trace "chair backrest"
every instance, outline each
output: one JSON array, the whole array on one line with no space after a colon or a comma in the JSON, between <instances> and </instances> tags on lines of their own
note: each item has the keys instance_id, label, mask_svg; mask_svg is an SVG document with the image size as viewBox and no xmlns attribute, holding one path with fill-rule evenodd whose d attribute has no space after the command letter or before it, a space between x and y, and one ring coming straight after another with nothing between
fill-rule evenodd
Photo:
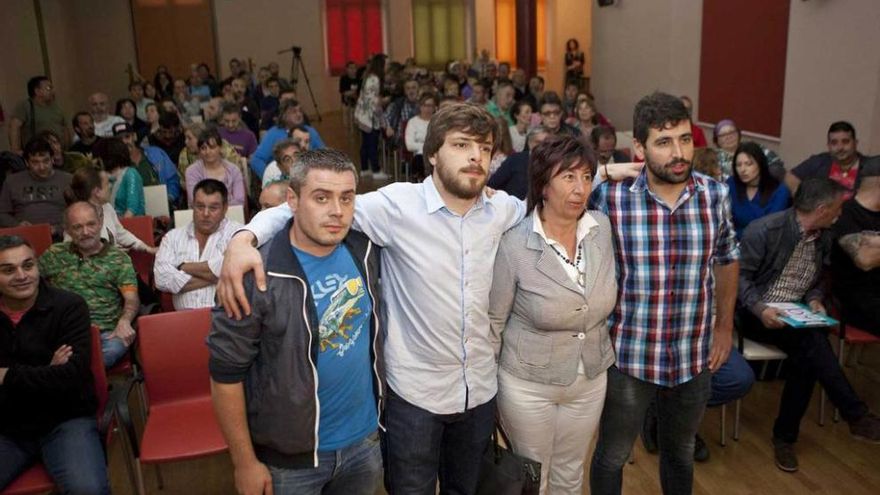
<instances>
[{"instance_id":1,"label":"chair backrest","mask_svg":"<svg viewBox=\"0 0 880 495\"><path fill-rule=\"evenodd\" d=\"M99 421L101 420L109 397L109 385L103 360L103 355L100 329L93 324L90 329L91 337L92 354L90 364L90 368L93 374L95 391L98 404L97 416Z\"/></svg>"},{"instance_id":2,"label":"chair backrest","mask_svg":"<svg viewBox=\"0 0 880 495\"><path fill-rule=\"evenodd\" d=\"M52 237L51 226L48 224L35 224L37 225L21 226L0 229L0 235L16 235L22 237L30 243L38 257L52 244Z\"/></svg>"},{"instance_id":3,"label":"chair backrest","mask_svg":"<svg viewBox=\"0 0 880 495\"><path fill-rule=\"evenodd\" d=\"M145 209L146 214L155 217L166 217L170 216L169 209L167 189L163 183L158 185L144 187Z\"/></svg>"},{"instance_id":4,"label":"chair backrest","mask_svg":"<svg viewBox=\"0 0 880 495\"><path fill-rule=\"evenodd\" d=\"M123 227L149 246L155 246L155 241L153 233L153 217L148 215L138 216L120 218L120 222L123 226Z\"/></svg>"},{"instance_id":5,"label":"chair backrest","mask_svg":"<svg viewBox=\"0 0 880 495\"><path fill-rule=\"evenodd\" d=\"M174 215L174 224L175 228L180 228L188 226L192 222L193 210L189 209L187 210L175 210ZM245 217L243 205L229 205L226 215L226 218L245 225Z\"/></svg>"},{"instance_id":6,"label":"chair backrest","mask_svg":"<svg viewBox=\"0 0 880 495\"><path fill-rule=\"evenodd\" d=\"M205 342L211 326L211 308L180 311L143 316L139 318L139 348L146 389L152 406L210 395L210 382L208 368L209 352Z\"/></svg>"}]
</instances>

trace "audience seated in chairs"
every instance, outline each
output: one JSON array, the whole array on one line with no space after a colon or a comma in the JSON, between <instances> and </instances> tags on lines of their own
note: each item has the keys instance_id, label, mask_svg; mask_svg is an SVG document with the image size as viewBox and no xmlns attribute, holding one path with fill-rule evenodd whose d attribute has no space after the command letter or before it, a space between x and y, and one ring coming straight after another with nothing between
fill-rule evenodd
<instances>
[{"instance_id":1,"label":"audience seated in chairs","mask_svg":"<svg viewBox=\"0 0 880 495\"><path fill-rule=\"evenodd\" d=\"M293 138L288 138L277 142L273 151L274 161L269 164L264 173L262 183L264 187L268 184L275 181L289 179L290 171L292 165L298 153L308 149L308 141L304 148L301 140Z\"/></svg>"},{"instance_id":2,"label":"audience seated in chairs","mask_svg":"<svg viewBox=\"0 0 880 495\"><path fill-rule=\"evenodd\" d=\"M184 129L185 147L181 151L178 157L178 171L179 175L182 179L182 185L185 185L186 170L199 159L199 153L198 138L201 133L207 129L207 125L200 122L187 125ZM223 140L220 153L223 159L233 162L241 157L229 142Z\"/></svg>"},{"instance_id":3,"label":"audience seated in chairs","mask_svg":"<svg viewBox=\"0 0 880 495\"><path fill-rule=\"evenodd\" d=\"M105 367L110 367L123 357L136 337L132 324L139 310L136 275L130 258L123 251L101 239L102 226L97 208L92 203L80 201L70 205L65 212L65 232L71 237L71 241L52 245L40 258L40 272L50 285L75 292L85 298L88 305L92 323L101 330Z\"/></svg>"},{"instance_id":4,"label":"audience seated in chairs","mask_svg":"<svg viewBox=\"0 0 880 495\"><path fill-rule=\"evenodd\" d=\"M111 184L110 201L117 215L123 217L140 216L145 214L145 195L143 183L140 175L134 167L131 162L127 145L118 138L109 138L102 141L96 148L95 155L102 165L104 170L108 173Z\"/></svg>"},{"instance_id":5,"label":"audience seated in chairs","mask_svg":"<svg viewBox=\"0 0 880 495\"><path fill-rule=\"evenodd\" d=\"M69 173L54 169L52 159L53 151L49 141L39 138L34 138L25 145L24 154L28 169L13 174L6 179L0 192L0 227L46 223L52 225L53 238L60 239L62 231L62 220L65 204L63 194L70 184L71 177Z\"/></svg>"},{"instance_id":6,"label":"audience seated in chairs","mask_svg":"<svg viewBox=\"0 0 880 495\"><path fill-rule=\"evenodd\" d=\"M78 294L51 287L41 280L34 252L24 240L15 236L0 236L0 326L0 491L38 459L42 461L50 475L63 493L110 494L105 458L95 416L97 405L90 366L92 350L88 306Z\"/></svg>"},{"instance_id":7,"label":"audience seated in chairs","mask_svg":"<svg viewBox=\"0 0 880 495\"><path fill-rule=\"evenodd\" d=\"M272 151L276 142L289 136L291 128L301 125L305 125L310 137L310 149L320 149L325 146L318 132L312 127L304 124L304 115L298 101L294 100L289 100L282 103L279 113L279 123L268 130L262 139L256 151L251 157L250 166L258 177L262 177L268 162L272 157Z\"/></svg>"},{"instance_id":8,"label":"audience seated in chairs","mask_svg":"<svg viewBox=\"0 0 880 495\"><path fill-rule=\"evenodd\" d=\"M615 129L611 127L602 125L596 125L589 134L591 143L597 155L599 165L605 165L617 163L627 163L633 161L626 154L616 149L617 143L617 139Z\"/></svg>"},{"instance_id":9,"label":"audience seated in chairs","mask_svg":"<svg viewBox=\"0 0 880 495\"><path fill-rule=\"evenodd\" d=\"M91 155L93 148L101 137L96 134L94 120L91 114L84 111L80 111L75 114L72 120L73 129L79 139L74 144L70 146L69 151L86 155Z\"/></svg>"},{"instance_id":10,"label":"audience seated in chairs","mask_svg":"<svg viewBox=\"0 0 880 495\"><path fill-rule=\"evenodd\" d=\"M189 225L171 230L164 236L155 261L154 270L156 289L173 294L173 302L175 310L194 309L214 306L215 289L227 243L231 237L243 225L225 218L229 203L227 187L217 179L203 179L195 185L192 206L194 219Z\"/></svg>"},{"instance_id":11,"label":"audience seated in chairs","mask_svg":"<svg viewBox=\"0 0 880 495\"><path fill-rule=\"evenodd\" d=\"M880 441L880 420L856 394L840 367L828 340L826 328L790 328L780 319L781 311L768 303L806 302L814 313L825 313L821 280L822 264L830 247L830 228L840 214L846 188L826 178L814 178L802 182L795 196L792 208L755 220L746 229L741 242L741 265L738 292L740 330L750 339L775 345L788 355L787 377L773 431L773 443L777 468L790 473L798 470L798 461L794 451L794 444L798 438L800 422L806 412L816 381L820 384L848 423L853 437L875 442Z\"/></svg>"},{"instance_id":12,"label":"audience seated in chairs","mask_svg":"<svg viewBox=\"0 0 880 495\"><path fill-rule=\"evenodd\" d=\"M288 180L278 180L265 184L259 198L259 204L261 209L265 209L273 207L286 202L287 200Z\"/></svg>"},{"instance_id":13,"label":"audience seated in chairs","mask_svg":"<svg viewBox=\"0 0 880 495\"><path fill-rule=\"evenodd\" d=\"M246 126L242 124L242 114L240 106L235 103L227 103L223 106L221 119L222 125L218 130L221 136L225 141L229 142L240 156L246 159L256 151L257 147L257 140L255 134Z\"/></svg>"},{"instance_id":14,"label":"audience seated in chairs","mask_svg":"<svg viewBox=\"0 0 880 495\"><path fill-rule=\"evenodd\" d=\"M769 164L761 146L753 142L742 142L734 153L733 174L727 180L727 184L730 190L731 213L737 233L737 237L741 238L744 230L749 223L756 219L788 208L791 201L791 194L787 187L778 180L770 173Z\"/></svg>"},{"instance_id":15,"label":"audience seated in chairs","mask_svg":"<svg viewBox=\"0 0 880 495\"><path fill-rule=\"evenodd\" d=\"M177 113L162 111L158 119L158 129L149 136L149 145L160 149L165 152L167 156L173 160L177 158L185 147L185 139L182 131L180 119Z\"/></svg>"},{"instance_id":16,"label":"audience seated in chairs","mask_svg":"<svg viewBox=\"0 0 880 495\"><path fill-rule=\"evenodd\" d=\"M115 115L109 113L108 108L109 98L105 93L97 92L89 96L88 100L90 111L92 116L95 129L95 134L100 137L112 137L112 127L114 124L124 122L121 116Z\"/></svg>"},{"instance_id":17,"label":"audience seated in chairs","mask_svg":"<svg viewBox=\"0 0 880 495\"><path fill-rule=\"evenodd\" d=\"M834 297L839 301L842 314L848 324L880 336L880 157L874 157L860 162L860 182L855 197L844 204L841 215L833 228L835 243L832 249L832 284Z\"/></svg>"},{"instance_id":18,"label":"audience seated in chairs","mask_svg":"<svg viewBox=\"0 0 880 495\"><path fill-rule=\"evenodd\" d=\"M117 124L113 129L114 135L120 138L128 146L131 163L141 176L143 187L161 184L166 186L169 202L177 205L181 198L181 190L180 181L176 168L166 153L160 148L152 146L142 146L137 142L134 129L127 124Z\"/></svg>"}]
</instances>

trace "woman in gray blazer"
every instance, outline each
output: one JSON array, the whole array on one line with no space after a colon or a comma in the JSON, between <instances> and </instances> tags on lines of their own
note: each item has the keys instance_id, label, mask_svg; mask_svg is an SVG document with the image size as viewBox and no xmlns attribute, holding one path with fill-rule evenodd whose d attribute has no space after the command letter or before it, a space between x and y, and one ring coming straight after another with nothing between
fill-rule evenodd
<instances>
[{"instance_id":1,"label":"woman in gray blazer","mask_svg":"<svg viewBox=\"0 0 880 495\"><path fill-rule=\"evenodd\" d=\"M490 300L491 332L500 352L497 401L502 424L510 439L515 452L540 462L542 466L541 494L582 494L584 458L597 428L604 402L607 368L616 360L605 321L615 305L617 290L610 223L603 213L585 210L596 168L595 155L586 144L570 136L545 140L531 152L529 167L528 215L502 237L495 265Z\"/></svg>"}]
</instances>

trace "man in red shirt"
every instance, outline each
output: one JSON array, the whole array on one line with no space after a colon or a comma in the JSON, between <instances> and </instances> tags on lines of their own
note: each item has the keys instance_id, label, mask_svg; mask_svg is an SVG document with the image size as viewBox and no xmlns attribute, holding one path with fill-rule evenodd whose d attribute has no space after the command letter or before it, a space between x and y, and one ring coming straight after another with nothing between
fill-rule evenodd
<instances>
[{"instance_id":1,"label":"man in red shirt","mask_svg":"<svg viewBox=\"0 0 880 495\"><path fill-rule=\"evenodd\" d=\"M858 185L857 180L860 163L864 157L857 150L858 143L855 129L849 122L839 121L831 124L828 130L827 137L828 152L813 155L786 174L785 179L785 184L794 194L802 181L808 178L819 177L828 178L843 185L848 191L845 195L845 199L850 199Z\"/></svg>"}]
</instances>

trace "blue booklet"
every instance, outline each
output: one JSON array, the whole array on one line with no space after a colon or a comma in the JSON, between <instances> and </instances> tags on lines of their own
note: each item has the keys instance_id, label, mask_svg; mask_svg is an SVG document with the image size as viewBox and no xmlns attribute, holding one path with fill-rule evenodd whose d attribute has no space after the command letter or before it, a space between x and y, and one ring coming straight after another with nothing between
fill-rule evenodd
<instances>
[{"instance_id":1,"label":"blue booklet","mask_svg":"<svg viewBox=\"0 0 880 495\"><path fill-rule=\"evenodd\" d=\"M836 326L840 323L829 316L814 312L806 305L798 303L768 303L767 305L781 310L784 314L779 318L788 325L795 328L812 327L827 327Z\"/></svg>"}]
</instances>

